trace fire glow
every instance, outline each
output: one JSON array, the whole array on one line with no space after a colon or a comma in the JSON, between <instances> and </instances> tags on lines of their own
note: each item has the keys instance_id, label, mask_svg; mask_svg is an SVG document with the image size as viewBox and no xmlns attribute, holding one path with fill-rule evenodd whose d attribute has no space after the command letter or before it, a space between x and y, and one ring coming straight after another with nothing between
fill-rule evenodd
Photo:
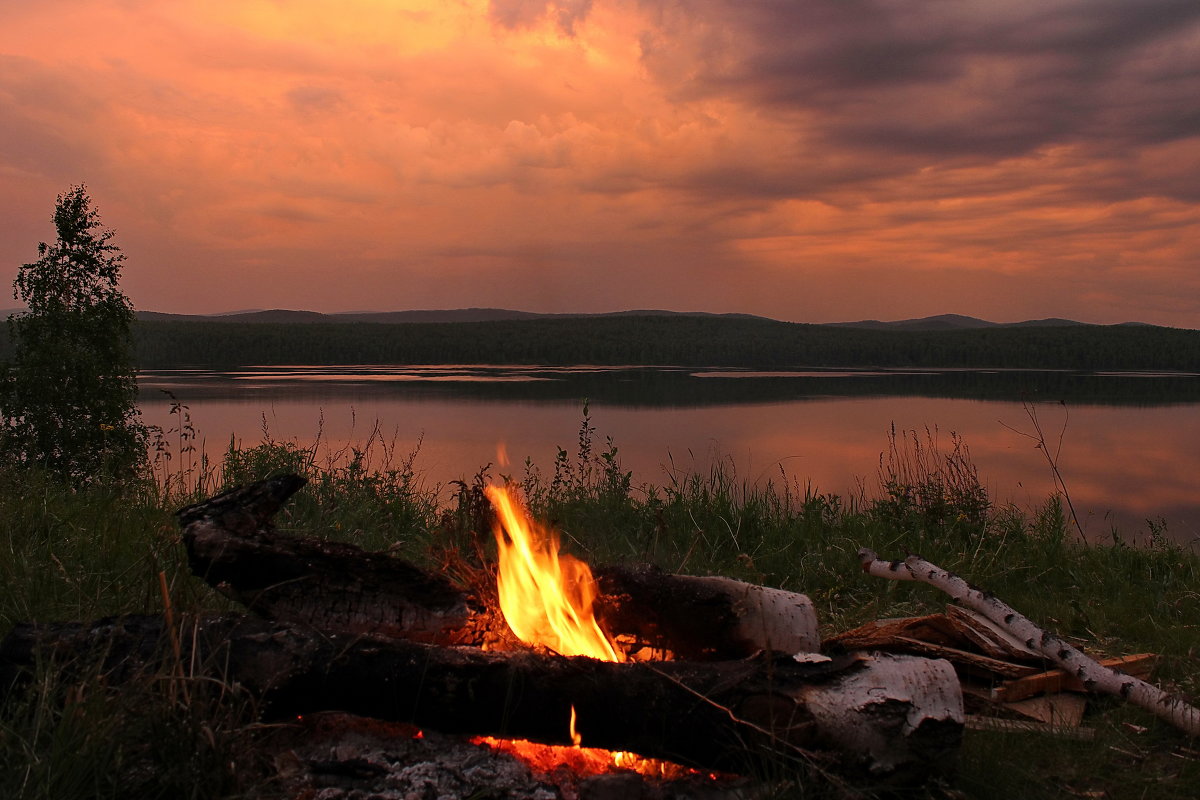
<instances>
[{"instance_id":1,"label":"fire glow","mask_svg":"<svg viewBox=\"0 0 1200 800\"><path fill-rule=\"evenodd\" d=\"M526 644L543 646L563 656L586 656L606 661L625 662L625 653L600 628L592 608L599 591L588 564L560 551L557 533L532 521L508 489L488 486L485 491L499 518L494 532L498 548L498 591L501 610L513 633ZM572 706L568 725L573 747L480 737L475 740L521 757L532 766L546 771L563 764L580 773L601 773L614 768L632 770L648 776L677 777L696 772L671 762L644 758L631 753L582 747L582 736L576 729L576 712Z\"/></svg>"}]
</instances>

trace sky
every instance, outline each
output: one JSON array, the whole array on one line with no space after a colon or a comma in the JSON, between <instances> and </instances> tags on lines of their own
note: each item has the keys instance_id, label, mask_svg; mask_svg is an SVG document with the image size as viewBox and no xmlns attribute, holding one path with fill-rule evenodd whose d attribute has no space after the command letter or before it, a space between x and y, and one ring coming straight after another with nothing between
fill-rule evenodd
<instances>
[{"instance_id":1,"label":"sky","mask_svg":"<svg viewBox=\"0 0 1200 800\"><path fill-rule=\"evenodd\" d=\"M52 240L54 197L82 182L127 259L121 286L139 310L208 314L256 307L346 311L496 307L545 312L599 312L641 308L750 313L799 322L902 319L952 312L1003 322L1059 316L1104 324L1131 320L1200 329L1200 4L1194 0L526 0L341 0L0 0L0 282L7 288L20 264L35 260L38 242Z\"/></svg>"}]
</instances>

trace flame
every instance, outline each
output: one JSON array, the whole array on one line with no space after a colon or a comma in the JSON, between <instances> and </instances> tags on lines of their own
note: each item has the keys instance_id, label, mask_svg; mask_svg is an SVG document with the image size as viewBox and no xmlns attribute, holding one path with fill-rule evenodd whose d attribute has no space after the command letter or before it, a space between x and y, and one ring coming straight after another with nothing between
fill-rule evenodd
<instances>
[{"instance_id":1,"label":"flame","mask_svg":"<svg viewBox=\"0 0 1200 800\"><path fill-rule=\"evenodd\" d=\"M576 721L577 717L575 708L572 704L571 710L569 730L572 741L573 747L581 749L582 739L581 735L577 732L576 725Z\"/></svg>"},{"instance_id":2,"label":"flame","mask_svg":"<svg viewBox=\"0 0 1200 800\"><path fill-rule=\"evenodd\" d=\"M588 564L560 552L557 533L531 521L507 488L488 486L484 489L499 518L495 533L499 552L498 591L502 613L515 635L527 644L542 645L564 656L588 656L605 661L626 661L625 653L599 627L592 609L599 590ZM673 778L698 772L675 764L630 753L583 747L574 706L570 710L569 732L573 747L536 744L524 741L477 737L471 741L518 755L537 770L548 771L556 765L567 764L580 774L601 774L614 768L635 771L648 776Z\"/></svg>"},{"instance_id":3,"label":"flame","mask_svg":"<svg viewBox=\"0 0 1200 800\"><path fill-rule=\"evenodd\" d=\"M593 606L598 590L588 564L560 552L557 534L530 521L506 489L488 485L484 490L500 518L495 533L499 554L498 591L501 610L513 633L525 643L542 645L562 655L575 656L581 655L609 661L624 661L624 655L601 630L594 616Z\"/></svg>"}]
</instances>

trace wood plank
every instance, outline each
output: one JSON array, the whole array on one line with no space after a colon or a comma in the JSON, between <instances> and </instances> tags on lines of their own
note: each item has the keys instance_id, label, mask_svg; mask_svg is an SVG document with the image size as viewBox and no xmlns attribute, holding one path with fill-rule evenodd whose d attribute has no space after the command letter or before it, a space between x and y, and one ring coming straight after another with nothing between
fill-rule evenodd
<instances>
[{"instance_id":1,"label":"wood plank","mask_svg":"<svg viewBox=\"0 0 1200 800\"><path fill-rule=\"evenodd\" d=\"M1085 741L1094 740L1096 733L1093 728L1058 726L1032 721L1014 720L967 714L965 726L970 731L993 731L1026 734L1033 733L1074 740Z\"/></svg>"},{"instance_id":2,"label":"wood plank","mask_svg":"<svg viewBox=\"0 0 1200 800\"><path fill-rule=\"evenodd\" d=\"M897 636L895 640L895 650L902 652L934 658L944 658L968 673L993 678L997 676L1013 679L1037 673L1037 668L1000 660L952 647L934 644L920 640Z\"/></svg>"},{"instance_id":3,"label":"wood plank","mask_svg":"<svg viewBox=\"0 0 1200 800\"><path fill-rule=\"evenodd\" d=\"M1087 704L1087 698L1077 693L1057 693L1034 697L1019 701L1001 704L1002 708L1012 711L1039 722L1057 726L1077 727L1081 724Z\"/></svg>"},{"instance_id":4,"label":"wood plank","mask_svg":"<svg viewBox=\"0 0 1200 800\"><path fill-rule=\"evenodd\" d=\"M985 655L1002 660L1014 660L1024 662L1044 662L1044 656L1024 644L1011 634L979 613L961 606L951 604L947 608L947 616L965 638L981 650Z\"/></svg>"},{"instance_id":5,"label":"wood plank","mask_svg":"<svg viewBox=\"0 0 1200 800\"><path fill-rule=\"evenodd\" d=\"M846 650L863 650L886 648L899 637L906 637L934 644L952 646L962 644L962 637L944 613L916 617L896 618L871 621L849 631L834 635L823 642L822 649L833 647Z\"/></svg>"},{"instance_id":6,"label":"wood plank","mask_svg":"<svg viewBox=\"0 0 1200 800\"><path fill-rule=\"evenodd\" d=\"M1006 682L994 688L992 692L992 699L1001 702L1013 702L1031 697L1039 694L1065 691L1086 692L1087 690L1080 679L1059 668L1026 676ZM1158 659L1156 654L1144 653L1134 655L1105 659L1097 662L1102 666L1133 677L1144 679L1149 677Z\"/></svg>"}]
</instances>

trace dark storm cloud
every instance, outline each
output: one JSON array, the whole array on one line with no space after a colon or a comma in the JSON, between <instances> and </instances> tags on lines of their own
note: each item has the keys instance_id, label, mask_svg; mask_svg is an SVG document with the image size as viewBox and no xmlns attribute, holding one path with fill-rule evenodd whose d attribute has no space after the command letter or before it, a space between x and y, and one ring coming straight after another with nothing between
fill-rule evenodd
<instances>
[{"instance_id":1,"label":"dark storm cloud","mask_svg":"<svg viewBox=\"0 0 1200 800\"><path fill-rule=\"evenodd\" d=\"M937 156L1002 157L1024 153L1049 144L1082 142L1104 147L1168 141L1197 134L1200 124L1200 4L1191 0L1053 0L1041 3L856 0L781 0L749 3L711 0L689 6L686 15L649 1L645 5L659 9L660 26L644 38L644 60L649 69L681 97L723 96L804 116L823 143ZM673 67L681 61L694 65L684 74Z\"/></svg>"}]
</instances>

